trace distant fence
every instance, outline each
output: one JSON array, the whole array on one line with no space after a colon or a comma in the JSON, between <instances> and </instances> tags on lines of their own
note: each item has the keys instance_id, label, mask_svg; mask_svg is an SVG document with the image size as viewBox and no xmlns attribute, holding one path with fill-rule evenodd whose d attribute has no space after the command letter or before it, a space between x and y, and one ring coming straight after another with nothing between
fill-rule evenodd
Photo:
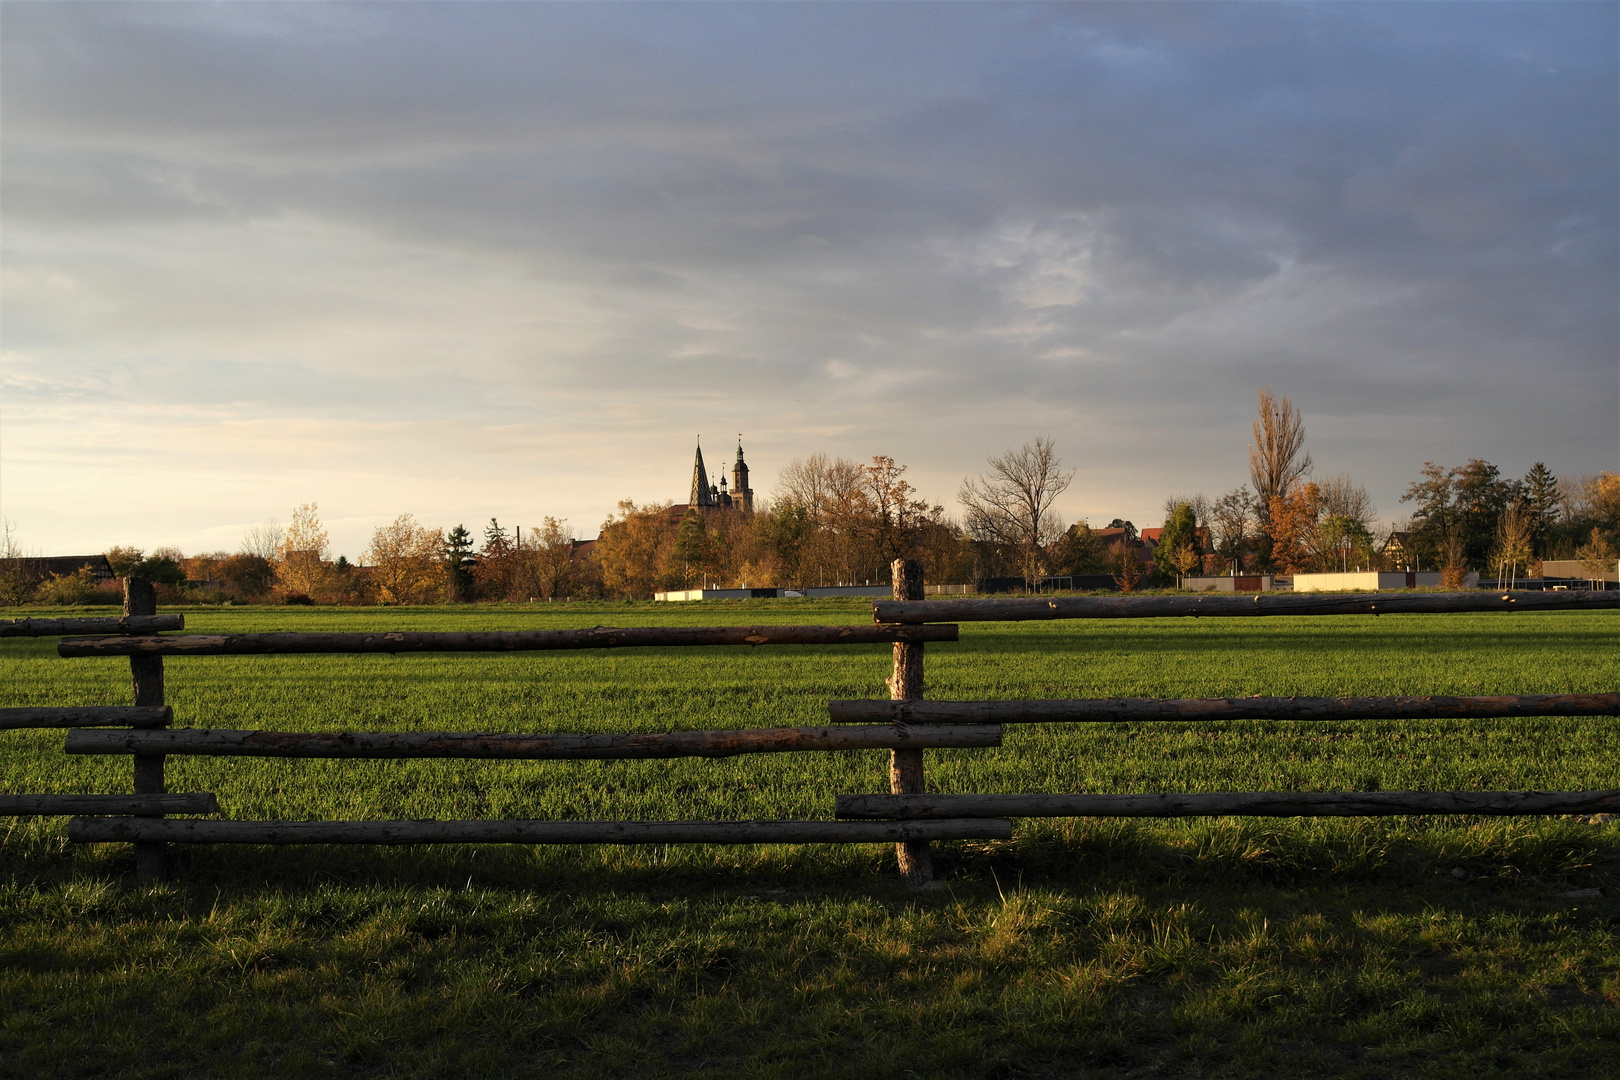
<instances>
[{"instance_id":1,"label":"distant fence","mask_svg":"<svg viewBox=\"0 0 1620 1080\"><path fill-rule=\"evenodd\" d=\"M0 636L99 632L107 637L64 638L57 647L63 657L129 656L134 688L134 707L0 709L0 727L125 727L131 730L71 730L65 748L68 753L130 755L135 763L133 795L13 795L0 797L0 813L72 813L68 838L78 842L134 842L141 876L161 876L164 843L896 843L900 871L913 884L932 878L931 839L1009 839L1013 817L1246 815L1343 816L1430 813L1529 815L1620 810L1620 792L1252 792L1076 794L1009 793L941 794L925 790L924 750L1000 746L1004 724L1266 719L1295 721L1620 715L1620 694L1340 698L1108 699L944 702L924 700L924 646L959 639L959 622L1083 618L1241 617L1593 610L1620 607L1620 592L976 598L925 600L919 563L896 561L890 599L874 603L874 623L861 626L668 627L456 633L293 633L162 636L161 631L185 629L179 616L157 616L150 585L128 582L124 619L0 622ZM560 650L631 647L891 645L890 700L832 701L829 726L664 733L528 734L445 732L305 732L172 729L163 686L164 657ZM169 795L164 790L164 760L171 755L337 758L637 759L885 748L890 754L890 793L837 795L835 821L243 821L164 818L165 814L212 814L220 810L212 793Z\"/></svg>"}]
</instances>

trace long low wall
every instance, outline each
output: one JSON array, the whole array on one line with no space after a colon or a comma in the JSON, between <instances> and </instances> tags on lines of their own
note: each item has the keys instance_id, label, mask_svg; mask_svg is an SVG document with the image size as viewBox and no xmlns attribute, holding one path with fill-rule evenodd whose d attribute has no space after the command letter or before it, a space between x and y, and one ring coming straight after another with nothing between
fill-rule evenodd
<instances>
[{"instance_id":1,"label":"long low wall","mask_svg":"<svg viewBox=\"0 0 1620 1080\"><path fill-rule=\"evenodd\" d=\"M1251 592L1272 591L1276 586L1275 579L1269 575L1240 575L1236 576L1189 576L1182 579L1182 589L1197 591L1238 592Z\"/></svg>"},{"instance_id":2,"label":"long low wall","mask_svg":"<svg viewBox=\"0 0 1620 1080\"><path fill-rule=\"evenodd\" d=\"M1439 588L1442 584L1442 574L1438 572L1401 572L1358 571L1337 573L1300 573L1293 576L1293 592L1339 592L1356 590L1369 591L1383 591L1406 588ZM1463 588L1478 588L1480 576L1477 572L1468 572Z\"/></svg>"},{"instance_id":3,"label":"long low wall","mask_svg":"<svg viewBox=\"0 0 1620 1080\"><path fill-rule=\"evenodd\" d=\"M1610 565L1601 576L1594 576L1577 560L1548 560L1543 562L1541 575L1543 579L1555 578L1579 581L1596 581L1615 582L1620 581L1620 563Z\"/></svg>"}]
</instances>

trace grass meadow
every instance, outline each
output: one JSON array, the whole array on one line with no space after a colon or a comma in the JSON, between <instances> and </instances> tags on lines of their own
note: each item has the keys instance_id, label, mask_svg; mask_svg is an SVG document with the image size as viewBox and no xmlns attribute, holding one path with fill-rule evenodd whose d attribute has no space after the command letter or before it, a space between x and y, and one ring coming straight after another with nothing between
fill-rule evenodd
<instances>
[{"instance_id":1,"label":"grass meadow","mask_svg":"<svg viewBox=\"0 0 1620 1080\"><path fill-rule=\"evenodd\" d=\"M942 886L918 893L900 886L889 846L412 847L177 848L173 881L140 885L128 845L69 846L62 817L0 822L0 1076L15 1077L1026 1077L1600 1077L1620 1074L1620 826L1577 819L1019 820L1011 843L936 843ZM828 698L886 696L887 646L364 656L170 658L165 675L178 726L302 730L615 731L824 724ZM928 646L927 695L940 699L1613 691L1620 682L1620 613L1576 613L963 624L961 642ZM928 751L929 785L940 791L1583 789L1620 787L1620 721L1580 720L1009 726L1001 749ZM831 818L834 794L886 789L886 751L639 762L324 761L170 757L170 791L212 790L233 818ZM188 631L535 629L606 625L869 622L861 601L759 601L679 606L623 603L374 609L212 608L186 610ZM131 690L123 659L60 660L52 639L0 640L0 704L127 704ZM130 759L64 756L62 731L0 733L0 791L129 791Z\"/></svg>"}]
</instances>

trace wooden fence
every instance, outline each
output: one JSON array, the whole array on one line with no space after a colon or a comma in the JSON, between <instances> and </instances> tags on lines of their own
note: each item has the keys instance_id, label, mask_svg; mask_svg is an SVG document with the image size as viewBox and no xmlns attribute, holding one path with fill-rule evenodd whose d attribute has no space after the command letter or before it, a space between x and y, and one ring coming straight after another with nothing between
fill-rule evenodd
<instances>
[{"instance_id":1,"label":"wooden fence","mask_svg":"<svg viewBox=\"0 0 1620 1080\"><path fill-rule=\"evenodd\" d=\"M967 794L903 793L836 796L839 818L905 820L989 817L1368 816L1424 814L1545 815L1620 811L1620 789L1579 792L1480 791L1476 792L1234 792L1098 794ZM1202 721L1257 719L1312 722L1393 719L1620 716L1620 693L1570 695L1345 697L1261 697L1209 699L1104 699L942 702L917 700L830 702L829 713L834 722L999 725L1011 723ZM1392 594L1021 598L875 602L874 619L901 624L1101 618L1224 617L1416 614L1588 610L1620 607L1620 594L1559 592Z\"/></svg>"},{"instance_id":2,"label":"wooden fence","mask_svg":"<svg viewBox=\"0 0 1620 1080\"><path fill-rule=\"evenodd\" d=\"M918 688L923 643L957 640L954 625L667 627L502 632L282 633L231 635L162 635L156 631L184 629L178 616L157 616L151 586L129 581L124 619L62 623L29 620L28 634L102 632L110 636L62 639L57 650L64 657L129 656L137 707L127 719L147 725L139 730L74 730L67 737L67 753L131 755L135 763L135 794L121 803L54 803L57 812L82 814L69 822L69 839L81 842L133 841L142 878L161 876L165 843L729 843L896 843L908 877L927 880L927 842L934 839L1007 839L1012 822L995 819L740 821L255 821L168 819L161 815L217 812L214 795L162 796L164 760L171 755L331 758L632 759L865 749L889 749L895 793L921 793L922 750L929 748L972 748L1000 745L1000 725L880 723L868 725L654 733L530 734L472 732L307 732L168 729L163 680L164 657L564 650L634 647L890 645L895 656L894 694ZM113 723L118 710L33 710L29 714L55 727ZM922 597L919 567L901 567L897 597ZM38 795L17 803L17 813L44 812Z\"/></svg>"},{"instance_id":3,"label":"wooden fence","mask_svg":"<svg viewBox=\"0 0 1620 1080\"><path fill-rule=\"evenodd\" d=\"M958 640L958 622L1069 618L1206 617L1564 610L1620 607L1620 593L1448 594L959 599L924 601L920 565L910 560L894 563L893 600L875 603L873 625L649 628L470 633L331 633L163 636L159 631L184 629L180 616L158 616L150 585L127 583L125 618L117 620L24 620L0 625L0 635L101 632L101 637L62 639L57 650L64 657L129 656L135 707L0 710L0 727L124 727L129 730L73 730L65 744L68 753L131 755L135 764L134 795L19 795L0 797L0 813L74 813L68 836L77 842L134 842L141 876L161 876L164 843L854 843L895 842L901 873L913 884L931 880L930 839L1009 839L1013 816L1516 814L1590 813L1620 809L1620 792L1251 792L1096 794L939 794L925 790L924 750L999 746L1004 724L1269 719L1297 721L1620 715L1620 694L1423 697L1152 699L945 702L924 700L924 644ZM668 733L538 734L430 732L300 732L170 729L163 685L163 657L336 653L471 652L737 645L892 645L890 700L832 701L828 726ZM343 758L628 759L887 748L891 793L836 796L836 821L253 821L174 819L162 815L218 813L213 794L165 795L164 759L171 755Z\"/></svg>"},{"instance_id":4,"label":"wooden fence","mask_svg":"<svg viewBox=\"0 0 1620 1080\"><path fill-rule=\"evenodd\" d=\"M212 793L169 794L164 791L160 764L155 774L147 759L135 758L134 794L0 794L0 816L39 815L125 815L212 814L220 810ZM172 710L161 704L161 674L155 703L148 678L144 694L140 676L136 676L136 706L0 708L0 730L116 726L148 731L168 726L172 721ZM0 622L0 637L35 637L82 633L141 635L183 628L183 615L127 614L121 618L22 619ZM137 857L148 877L157 873L162 856L143 844Z\"/></svg>"}]
</instances>

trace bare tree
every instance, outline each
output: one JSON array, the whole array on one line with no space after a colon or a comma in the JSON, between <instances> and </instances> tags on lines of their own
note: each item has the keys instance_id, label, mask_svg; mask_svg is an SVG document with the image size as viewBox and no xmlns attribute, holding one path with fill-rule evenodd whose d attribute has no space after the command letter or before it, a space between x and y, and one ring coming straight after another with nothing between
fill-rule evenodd
<instances>
[{"instance_id":1,"label":"bare tree","mask_svg":"<svg viewBox=\"0 0 1620 1080\"><path fill-rule=\"evenodd\" d=\"M1137 584L1144 575L1143 565L1139 559L1137 545L1120 539L1109 546L1107 554L1108 571L1113 574L1117 586L1120 591L1128 593L1133 592Z\"/></svg>"},{"instance_id":2,"label":"bare tree","mask_svg":"<svg viewBox=\"0 0 1620 1080\"><path fill-rule=\"evenodd\" d=\"M1354 482L1347 473L1321 480L1318 485L1322 504L1322 512L1325 517L1338 517L1348 523L1365 530L1370 529L1376 510L1364 486Z\"/></svg>"},{"instance_id":3,"label":"bare tree","mask_svg":"<svg viewBox=\"0 0 1620 1080\"><path fill-rule=\"evenodd\" d=\"M17 535L14 523L9 518L0 523L0 603L11 605L22 604L32 597L38 584L46 575L37 556L30 557L24 550Z\"/></svg>"},{"instance_id":4,"label":"bare tree","mask_svg":"<svg viewBox=\"0 0 1620 1080\"><path fill-rule=\"evenodd\" d=\"M548 600L569 595L575 578L575 569L573 556L575 535L565 520L547 516L541 529L530 529L532 551L524 552L529 558L534 571L540 596Z\"/></svg>"},{"instance_id":5,"label":"bare tree","mask_svg":"<svg viewBox=\"0 0 1620 1080\"><path fill-rule=\"evenodd\" d=\"M1496 568L1499 588L1504 580L1510 583L1505 587L1511 588L1516 584L1519 565L1528 563L1532 556L1531 545L1533 522L1531 512L1524 502L1516 500L1508 504L1498 517L1495 540L1490 556Z\"/></svg>"},{"instance_id":6,"label":"bare tree","mask_svg":"<svg viewBox=\"0 0 1620 1080\"><path fill-rule=\"evenodd\" d=\"M1250 534L1250 526L1255 523L1255 510L1254 499L1247 489L1239 487L1217 499L1211 512L1214 547L1222 557L1231 560L1239 559Z\"/></svg>"},{"instance_id":7,"label":"bare tree","mask_svg":"<svg viewBox=\"0 0 1620 1080\"><path fill-rule=\"evenodd\" d=\"M885 455L875 455L870 465L862 466L869 513L868 528L878 553L887 561L911 556L924 527L930 522L939 520L944 512L942 506L931 506L924 500L915 498L916 490L902 478L907 466L896 464L892 458Z\"/></svg>"},{"instance_id":8,"label":"bare tree","mask_svg":"<svg viewBox=\"0 0 1620 1080\"><path fill-rule=\"evenodd\" d=\"M284 530L276 519L270 518L264 522L250 527L245 533L239 548L239 554L258 557L270 561L275 560L284 536Z\"/></svg>"},{"instance_id":9,"label":"bare tree","mask_svg":"<svg viewBox=\"0 0 1620 1080\"><path fill-rule=\"evenodd\" d=\"M1576 555L1582 569L1587 573L1589 585L1595 589L1605 588L1608 574L1612 570L1620 570L1617 565L1615 549L1603 534L1601 529L1594 527L1591 531L1589 543L1577 549Z\"/></svg>"},{"instance_id":10,"label":"bare tree","mask_svg":"<svg viewBox=\"0 0 1620 1080\"><path fill-rule=\"evenodd\" d=\"M1163 509L1165 519L1172 517L1180 505L1187 505L1193 510L1197 527L1204 528L1210 526L1215 504L1202 492L1189 495L1178 495L1167 498L1164 502Z\"/></svg>"},{"instance_id":11,"label":"bare tree","mask_svg":"<svg viewBox=\"0 0 1620 1080\"><path fill-rule=\"evenodd\" d=\"M1062 533L1062 525L1053 508L1053 502L1070 484L1075 473L1063 470L1052 439L1042 436L1018 449L988 459L989 470L977 479L964 479L958 498L965 510L965 526L976 539L1011 547L1019 554L1026 580L1033 583L1040 574L1040 562L1044 547Z\"/></svg>"},{"instance_id":12,"label":"bare tree","mask_svg":"<svg viewBox=\"0 0 1620 1080\"><path fill-rule=\"evenodd\" d=\"M817 452L804 459L794 459L785 466L779 476L774 498L779 502L784 502L808 510L820 524L838 516L842 508L859 499L866 478L862 467L844 457L830 458L825 454Z\"/></svg>"},{"instance_id":13,"label":"bare tree","mask_svg":"<svg viewBox=\"0 0 1620 1080\"><path fill-rule=\"evenodd\" d=\"M1288 397L1276 398L1267 386L1259 394L1258 416L1253 423L1254 442L1249 451L1249 466L1252 484L1258 498L1258 511L1263 519L1269 517L1271 500L1285 495L1296 481L1310 472L1312 464L1309 454L1301 455L1304 439L1302 421Z\"/></svg>"},{"instance_id":14,"label":"bare tree","mask_svg":"<svg viewBox=\"0 0 1620 1080\"><path fill-rule=\"evenodd\" d=\"M779 506L797 508L805 514L812 528L800 558L800 571L807 583L850 582L860 581L862 568L875 567L880 559L869 541L871 509L865 469L848 459L818 453L790 462L779 476L774 498Z\"/></svg>"}]
</instances>

